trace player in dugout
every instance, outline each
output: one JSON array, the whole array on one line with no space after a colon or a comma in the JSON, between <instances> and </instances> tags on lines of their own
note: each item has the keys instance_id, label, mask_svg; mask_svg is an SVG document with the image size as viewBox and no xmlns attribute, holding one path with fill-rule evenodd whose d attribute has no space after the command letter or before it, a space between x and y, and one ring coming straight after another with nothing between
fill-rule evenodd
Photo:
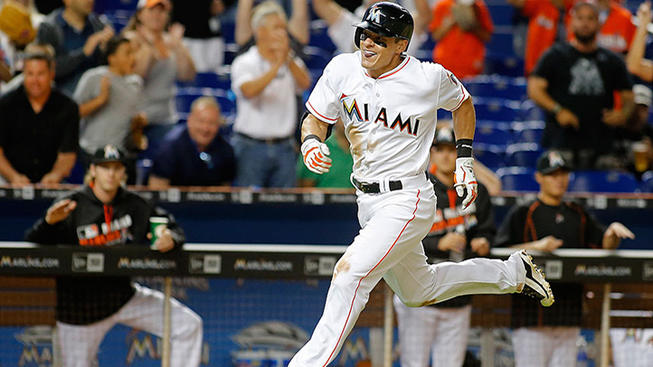
<instances>
[{"instance_id":1,"label":"player in dugout","mask_svg":"<svg viewBox=\"0 0 653 367\"><path fill-rule=\"evenodd\" d=\"M538 158L535 177L540 186L537 199L524 205L517 205L512 208L501 225L496 237L496 246L504 246L546 252L551 252L558 248L593 248L614 249L618 247L622 239L635 237L631 231L619 222L613 222L606 228L587 212L585 208L573 202L564 200L570 177L570 165L559 151L551 150L544 153ZM535 308L517 297L512 298L511 325L514 329L513 340L516 367L546 367L575 366L577 355L577 340L579 336L582 315L583 285L579 283L557 283L552 286L556 294L556 304L547 309Z\"/></svg>"},{"instance_id":2,"label":"player in dugout","mask_svg":"<svg viewBox=\"0 0 653 367\"><path fill-rule=\"evenodd\" d=\"M126 245L140 246L149 242L149 222L151 217L164 217L168 223L151 247L154 251L167 252L180 247L185 239L183 231L175 222L173 217L162 209L155 207L136 194L121 187L126 180L125 155L111 144L96 151L92 158L90 168L90 182L79 190L55 202L26 234L26 240L41 244L75 244L81 246L106 246ZM91 367L105 333L118 323L149 332L159 337L163 335L163 320L164 298L163 293L132 282L128 276L75 277L61 276L56 279L57 297L56 318L57 347L60 351L63 367ZM202 320L196 313L176 300L171 298L171 367L196 367L200 365L202 338Z\"/></svg>"}]
</instances>

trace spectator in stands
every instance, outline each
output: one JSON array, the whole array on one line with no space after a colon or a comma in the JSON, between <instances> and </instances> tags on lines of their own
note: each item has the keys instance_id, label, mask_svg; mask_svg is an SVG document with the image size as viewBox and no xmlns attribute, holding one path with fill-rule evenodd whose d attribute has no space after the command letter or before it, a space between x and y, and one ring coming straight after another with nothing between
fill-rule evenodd
<instances>
[{"instance_id":1,"label":"spectator in stands","mask_svg":"<svg viewBox=\"0 0 653 367\"><path fill-rule=\"evenodd\" d=\"M85 71L100 64L101 58L101 49L114 34L114 30L110 25L103 23L97 15L92 12L95 0L64 0L64 8L52 12L40 26L37 35L38 42L50 44L54 47L56 55L56 79L57 87L68 96L72 95L79 79Z\"/></svg>"},{"instance_id":2,"label":"spectator in stands","mask_svg":"<svg viewBox=\"0 0 653 367\"><path fill-rule=\"evenodd\" d=\"M607 168L611 167L611 157L616 127L624 125L633 108L632 84L624 63L617 55L598 46L596 39L599 27L599 8L592 2L584 0L576 3L572 11L571 26L576 38L569 42L556 44L543 55L529 79L527 88L529 97L542 108L548 112L547 120L542 139L542 147L561 150L577 169ZM621 109L616 108L613 94L619 92L621 99Z\"/></svg>"},{"instance_id":3,"label":"spectator in stands","mask_svg":"<svg viewBox=\"0 0 653 367\"><path fill-rule=\"evenodd\" d=\"M636 30L636 26L632 22L632 15L630 11L624 7L617 0L589 0L597 4L599 11L599 21L601 26L597 36L597 44L601 47L609 50L618 54L625 54L629 48ZM573 30L568 27L568 39L571 40L575 37Z\"/></svg>"},{"instance_id":4,"label":"spectator in stands","mask_svg":"<svg viewBox=\"0 0 653 367\"><path fill-rule=\"evenodd\" d=\"M183 231L175 222L172 216L159 208L155 207L139 196L121 187L125 177L124 157L117 147L109 145L95 152L90 169L91 183L54 203L26 234L26 240L46 245L65 244L83 246L112 246L116 245L147 246L149 235L149 222L152 217L162 217L168 221L161 229L157 229L158 237L150 246L153 251L168 252L183 245L185 240ZM116 324L123 324L163 337L164 328L163 323L164 295L159 291L153 290L132 282L129 276L63 276L57 278L56 332L63 366L92 367L99 346L106 333ZM180 367L185 366L198 367L200 363L202 343L202 319L194 312L174 299L170 301L171 321L170 339L171 349L171 366Z\"/></svg>"},{"instance_id":5,"label":"spectator in stands","mask_svg":"<svg viewBox=\"0 0 653 367\"><path fill-rule=\"evenodd\" d=\"M502 184L500 178L490 169L477 159L474 159L474 171L479 182L483 184L491 196L498 195L502 190ZM434 153L435 153L435 144L437 144L437 140L434 140L434 144L432 147L428 171L435 176L437 169L437 164ZM446 128L453 129L453 120L438 120L438 129L448 127Z\"/></svg>"},{"instance_id":6,"label":"spectator in stands","mask_svg":"<svg viewBox=\"0 0 653 367\"><path fill-rule=\"evenodd\" d=\"M282 8L272 1L266 1L255 8L252 17L251 26L255 33L256 45L235 59L232 65L232 87L237 97L237 108L238 112L234 126L235 135L232 141L236 155L237 165L236 184L240 186L267 187L295 187L295 172L296 154L294 136L297 125L297 102L294 93L307 89L311 82L310 76L302 60L295 56L290 48L285 14Z\"/></svg>"},{"instance_id":7,"label":"spectator in stands","mask_svg":"<svg viewBox=\"0 0 653 367\"><path fill-rule=\"evenodd\" d=\"M196 73L192 57L183 43L184 27L177 23L173 24L167 29L171 8L170 0L140 0L136 12L125 29L125 36L135 44L135 72L144 78L144 89L139 110L144 112L149 123L145 130L148 140L148 152L155 154L164 135L173 128L177 121L175 101L175 80L189 81L194 80Z\"/></svg>"},{"instance_id":8,"label":"spectator in stands","mask_svg":"<svg viewBox=\"0 0 653 367\"><path fill-rule=\"evenodd\" d=\"M312 4L316 14L328 24L328 34L331 40L337 48L339 52L344 53L352 52L356 50L354 42L355 27L353 25L359 23L365 10L373 3L380 0L365 0L353 13L343 7L333 0L314 0ZM414 31L414 35L408 48L407 53L413 55L427 38L426 29L431 17L431 13L428 0L421 0L405 1L399 1L410 10L413 16L415 22ZM412 9L405 3L413 3Z\"/></svg>"},{"instance_id":9,"label":"spectator in stands","mask_svg":"<svg viewBox=\"0 0 653 367\"><path fill-rule=\"evenodd\" d=\"M624 168L631 170L639 179L646 170L653 168L653 125L648 123L649 111L652 101L652 92L650 88L642 84L637 84L633 87L634 95L635 110L624 126L618 130L619 134L621 147L619 147L623 156Z\"/></svg>"},{"instance_id":10,"label":"spectator in stands","mask_svg":"<svg viewBox=\"0 0 653 367\"><path fill-rule=\"evenodd\" d=\"M145 115L139 111L141 94L143 89L143 83L142 78L134 73L134 56L133 47L130 41L123 37L114 37L107 43L106 52L108 66L102 66L90 69L83 74L74 93L74 99L78 103L81 122L80 144L81 148L80 155L85 167L89 165L91 155L98 149L108 144L116 146L128 155L125 160L129 184L135 183L136 172L135 167L136 153L144 148L146 144L142 131L147 122Z\"/></svg>"},{"instance_id":11,"label":"spectator in stands","mask_svg":"<svg viewBox=\"0 0 653 367\"><path fill-rule=\"evenodd\" d=\"M538 158L535 178L540 187L537 199L524 205L517 205L511 209L500 227L496 237L496 245L550 252L558 248L592 248L615 249L623 238L635 238L634 234L620 222L613 222L606 229L580 205L563 200L569 182L570 166L558 151L547 151ZM555 284L551 285L556 296L556 302L551 308L543 309L524 301L519 297L512 297L512 312L513 342L516 367L576 366L577 348L576 342L579 335L582 312L583 288L582 284Z\"/></svg>"},{"instance_id":12,"label":"spectator in stands","mask_svg":"<svg viewBox=\"0 0 653 367\"><path fill-rule=\"evenodd\" d=\"M554 44L558 37L560 22L566 12L573 4L573 0L507 0L507 2L520 10L521 14L528 18L528 28L527 32L524 58L525 64L525 74L529 75L532 71L540 57L546 50Z\"/></svg>"},{"instance_id":13,"label":"spectator in stands","mask_svg":"<svg viewBox=\"0 0 653 367\"><path fill-rule=\"evenodd\" d=\"M0 85L10 80L17 71L22 71L22 61L23 51L27 44L31 43L34 39L36 35L36 30L43 19L42 15L35 13L30 0L5 0L0 9Z\"/></svg>"},{"instance_id":14,"label":"spectator in stands","mask_svg":"<svg viewBox=\"0 0 653 367\"><path fill-rule=\"evenodd\" d=\"M60 182L69 175L75 163L79 137L79 112L75 102L51 86L55 75L55 63L52 48L49 47L50 53L34 52L28 47L25 60L23 85L0 98L0 174L8 182L15 185L25 185L30 183L55 184Z\"/></svg>"},{"instance_id":15,"label":"spectator in stands","mask_svg":"<svg viewBox=\"0 0 653 367\"><path fill-rule=\"evenodd\" d=\"M219 106L214 97L200 97L193 102L186 126L179 125L166 135L161 148L154 161L148 184L153 189L164 189L170 186L209 186L230 185L234 178L236 167L233 149L219 132L223 119L221 115Z\"/></svg>"},{"instance_id":16,"label":"spectator in stands","mask_svg":"<svg viewBox=\"0 0 653 367\"><path fill-rule=\"evenodd\" d=\"M458 197L454 188L454 173L457 156L453 129L449 127L441 127L437 129L431 156L437 167L435 174L430 176L437 198L437 208L434 222L429 233L423 241L424 251L430 262L454 261L459 262L467 258L488 255L496 231L492 206L488 192L483 184L479 184L478 198L471 207L463 211L462 198ZM406 305L395 295L394 304L397 315L401 366L426 367L430 365L440 367L461 367L464 362L471 317L471 296L463 296L430 306L413 308Z\"/></svg>"},{"instance_id":17,"label":"spectator in stands","mask_svg":"<svg viewBox=\"0 0 653 367\"><path fill-rule=\"evenodd\" d=\"M488 42L493 31L493 25L488 8L483 0L441 0L434 6L433 17L429 26L433 39L437 41L436 45L433 51L433 60L442 65L460 78L470 77L481 74L483 70L485 57L485 42Z\"/></svg>"},{"instance_id":18,"label":"spectator in stands","mask_svg":"<svg viewBox=\"0 0 653 367\"><path fill-rule=\"evenodd\" d=\"M329 172L319 175L312 172L307 169L303 162L303 158L301 155L297 162L297 170L298 186L303 187L334 188L344 188L353 189L350 179L353 165L353 159L349 149L350 145L345 135L344 127L341 121L335 124L332 136L325 141L333 161Z\"/></svg>"},{"instance_id":19,"label":"spectator in stands","mask_svg":"<svg viewBox=\"0 0 653 367\"><path fill-rule=\"evenodd\" d=\"M292 0L292 13L290 19L287 20L287 32L291 42L292 48L299 53L300 49L300 45L306 45L309 40L309 25L308 2L304 0ZM246 50L250 47L255 44L255 30L251 21L253 14L254 0L239 0L237 7L235 37L235 41L242 50ZM284 11L284 19L287 18Z\"/></svg>"},{"instance_id":20,"label":"spectator in stands","mask_svg":"<svg viewBox=\"0 0 653 367\"><path fill-rule=\"evenodd\" d=\"M216 18L225 11L225 5L222 0L172 0L173 7L172 16L172 22L182 24L185 30L184 37L184 43L192 57L197 72L217 72L223 66L225 44L221 34L219 23Z\"/></svg>"},{"instance_id":21,"label":"spectator in stands","mask_svg":"<svg viewBox=\"0 0 653 367\"><path fill-rule=\"evenodd\" d=\"M630 49L627 55L626 60L628 71L647 82L653 82L653 59L649 59L645 58L645 52L647 36L647 27L651 26L653 21L651 11L651 2L644 2L639 6L637 13L638 26Z\"/></svg>"}]
</instances>

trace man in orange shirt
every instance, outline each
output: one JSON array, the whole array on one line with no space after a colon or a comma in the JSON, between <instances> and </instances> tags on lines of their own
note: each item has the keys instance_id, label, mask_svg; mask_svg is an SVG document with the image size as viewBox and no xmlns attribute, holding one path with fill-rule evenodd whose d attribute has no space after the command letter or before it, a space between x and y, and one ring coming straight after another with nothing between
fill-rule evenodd
<instances>
[{"instance_id":1,"label":"man in orange shirt","mask_svg":"<svg viewBox=\"0 0 653 367\"><path fill-rule=\"evenodd\" d=\"M573 4L573 0L506 0L513 6L520 9L521 13L529 19L526 43L525 58L525 74L528 75L532 71L543 52L549 48L556 40L558 32L558 25L561 13L564 14L567 9Z\"/></svg>"},{"instance_id":2,"label":"man in orange shirt","mask_svg":"<svg viewBox=\"0 0 653 367\"><path fill-rule=\"evenodd\" d=\"M433 51L433 60L451 71L459 78L478 75L483 71L485 52L485 42L489 41L493 30L493 25L488 8L483 0L441 0L434 6L433 17L428 29L437 43Z\"/></svg>"}]
</instances>

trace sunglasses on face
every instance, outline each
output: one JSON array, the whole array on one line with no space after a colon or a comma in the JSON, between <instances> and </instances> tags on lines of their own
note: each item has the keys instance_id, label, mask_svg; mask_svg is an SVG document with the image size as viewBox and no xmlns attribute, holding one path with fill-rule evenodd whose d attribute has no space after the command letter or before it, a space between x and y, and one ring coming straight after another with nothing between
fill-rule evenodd
<instances>
[{"instance_id":1,"label":"sunglasses on face","mask_svg":"<svg viewBox=\"0 0 653 367\"><path fill-rule=\"evenodd\" d=\"M374 43L380 47L386 48L388 43L384 41L383 42L381 38L377 36L373 36L365 32L361 32L360 37L360 42L364 42L366 39L370 38Z\"/></svg>"}]
</instances>

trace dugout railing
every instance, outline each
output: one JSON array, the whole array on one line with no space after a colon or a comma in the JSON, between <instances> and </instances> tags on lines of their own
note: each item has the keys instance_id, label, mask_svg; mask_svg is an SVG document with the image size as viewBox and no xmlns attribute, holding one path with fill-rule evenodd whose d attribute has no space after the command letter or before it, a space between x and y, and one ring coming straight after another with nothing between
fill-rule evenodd
<instances>
[{"instance_id":1,"label":"dugout railing","mask_svg":"<svg viewBox=\"0 0 653 367\"><path fill-rule=\"evenodd\" d=\"M263 287L247 290L247 292L270 292L263 301L269 304L291 300L285 311L293 319L293 308L303 309L299 302L312 303L313 312L308 324L317 322L325 291L334 265L346 246L261 244L257 245L229 244L185 244L183 251L173 254L162 254L150 251L147 247L84 248L67 246L42 246L21 242L1 242L0 250L0 329L54 324L54 307L56 299L52 277L59 275L128 275L145 279L158 279L153 282L169 296L173 293L172 280L183 283L183 279L220 279L239 282L263 282ZM609 328L653 328L653 250L570 250L560 249L549 255L535 254L536 261L541 263L551 281L571 281L584 283L583 329L598 330L597 349L591 358L596 366L609 366ZM391 291L382 282L373 292L368 306L357 323L357 328L369 328L367 356L372 366L392 367L397 351L393 349L394 331ZM480 330L480 349L477 355L485 367L502 365L497 356L497 339L492 337L493 331L510 326L510 296L475 296L473 302L472 325ZM230 331L220 329L212 318L230 316L234 310L221 313L201 315L205 320L205 332L213 358L207 357L207 365L221 366L230 359L237 366L233 350L228 358L218 357L219 347L213 349L211 335ZM169 334L165 334L156 348L156 357L162 361L135 365L167 365ZM313 281L318 282L318 286L310 288L312 293L295 297L289 293ZM243 316L258 320L259 307L231 303L232 308L252 308ZM504 258L513 250L493 249L491 257ZM256 350L240 351L242 356L251 355L250 361L256 359ZM277 359L282 362L289 356L290 351ZM300 310L295 317L306 318ZM226 307L216 302L214 308ZM0 356L8 353L0 348ZM13 362L0 360L7 366ZM285 288L277 292L270 288ZM222 292L216 299L227 296ZM164 326L169 324L162 315ZM241 365L247 364L244 356ZM240 296L247 299L247 293Z\"/></svg>"}]
</instances>

